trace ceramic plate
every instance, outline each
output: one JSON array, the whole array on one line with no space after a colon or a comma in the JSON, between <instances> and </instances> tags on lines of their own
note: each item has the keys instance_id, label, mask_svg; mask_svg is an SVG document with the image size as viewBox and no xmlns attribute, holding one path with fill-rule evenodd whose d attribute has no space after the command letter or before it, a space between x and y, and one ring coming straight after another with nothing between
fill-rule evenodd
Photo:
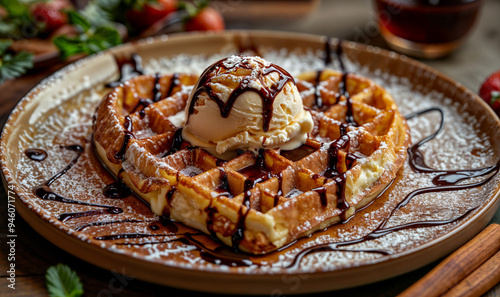
<instances>
[{"instance_id":1,"label":"ceramic plate","mask_svg":"<svg viewBox=\"0 0 500 297\"><path fill-rule=\"evenodd\" d=\"M438 173L413 172L407 162L384 193L350 220L304 238L279 251L263 256L250 256L240 263L220 261L206 257L208 251L216 249L219 244L205 235L197 235L198 246L181 238L188 228L154 216L146 205L132 195L122 199L105 198L103 189L115 181L95 157L90 139L93 112L103 95L107 92L106 83L117 79L119 73L117 62L137 53L141 58L146 73L194 72L199 74L211 63L230 54L255 52L286 69L294 76L304 71L324 69L327 39L321 36L262 31L229 31L218 34L181 34L130 43L84 59L64 68L42 82L25 96L13 111L3 130L0 155L5 185L17 194L16 207L19 214L38 232L54 244L74 255L103 268L119 271L146 281L193 290L224 293L272 294L317 292L356 286L392 277L420 267L444 256L460 246L486 226L499 206L500 177L493 168L487 175L461 180L457 189L415 195L407 205L391 213L400 202L417 189L433 187L432 180ZM386 88L405 115L435 107L444 112L444 127L437 136L420 147L427 164L437 170L480 168L497 165L500 158L500 123L491 110L471 91L427 66L395 53L350 42L342 42L346 70L371 78ZM441 114L433 111L408 119L414 144L440 129ZM344 247L344 251L318 250L318 245L359 239L369 234L388 218L386 228L393 227L393 231L373 239ZM32 190L57 175L51 187L55 194L82 204L69 203L62 198L40 199ZM42 150L47 156L42 160L34 160ZM330 68L340 67L334 55ZM79 158L74 145L84 148ZM362 252L360 250L381 250L385 253ZM335 48L339 42L332 39L329 46Z\"/></svg>"}]
</instances>

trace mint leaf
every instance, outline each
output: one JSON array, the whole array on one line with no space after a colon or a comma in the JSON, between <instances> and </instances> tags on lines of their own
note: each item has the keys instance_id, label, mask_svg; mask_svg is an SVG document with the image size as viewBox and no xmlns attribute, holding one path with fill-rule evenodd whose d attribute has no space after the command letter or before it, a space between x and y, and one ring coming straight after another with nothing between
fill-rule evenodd
<instances>
[{"instance_id":1,"label":"mint leaf","mask_svg":"<svg viewBox=\"0 0 500 297\"><path fill-rule=\"evenodd\" d=\"M119 34L115 29L108 27L99 27L95 30L94 34L89 37L88 40L89 47L92 49L93 53L102 50L112 47L121 43L121 38Z\"/></svg>"},{"instance_id":2,"label":"mint leaf","mask_svg":"<svg viewBox=\"0 0 500 297\"><path fill-rule=\"evenodd\" d=\"M62 264L58 264L49 268L46 273L46 280L47 288L51 297L77 297L83 295L83 287L77 274L66 265Z\"/></svg>"},{"instance_id":3,"label":"mint leaf","mask_svg":"<svg viewBox=\"0 0 500 297\"><path fill-rule=\"evenodd\" d=\"M91 27L91 24L80 14L75 11L67 11L66 13L68 17L68 21L69 23L79 27L83 32L87 32Z\"/></svg>"},{"instance_id":4,"label":"mint leaf","mask_svg":"<svg viewBox=\"0 0 500 297\"><path fill-rule=\"evenodd\" d=\"M11 0L0 0L0 7L4 9L2 14L0 12L0 36L6 38L21 39L19 38L34 37L39 31L31 29L35 26L32 19L29 7L29 1Z\"/></svg>"},{"instance_id":5,"label":"mint leaf","mask_svg":"<svg viewBox=\"0 0 500 297\"><path fill-rule=\"evenodd\" d=\"M59 49L61 57L64 59L77 54L85 54L90 55L117 45L121 43L121 39L119 34L115 29L107 27L99 27L93 32L84 33L76 37L59 36L54 39L53 42Z\"/></svg>"},{"instance_id":6,"label":"mint leaf","mask_svg":"<svg viewBox=\"0 0 500 297\"><path fill-rule=\"evenodd\" d=\"M132 27L127 18L127 13L131 10L143 11L145 4L151 4L158 3L158 0L90 0L88 4L81 13L87 18L92 25L97 26L108 24L115 22L126 25L130 32L134 32L136 29Z\"/></svg>"},{"instance_id":7,"label":"mint leaf","mask_svg":"<svg viewBox=\"0 0 500 297\"><path fill-rule=\"evenodd\" d=\"M69 23L75 25L80 28L81 33L75 37L69 37L62 35L55 38L53 42L59 50L62 58L64 59L77 54L85 54L90 55L117 45L121 43L121 38L117 30L111 27L105 26L93 27L89 21L85 19L85 17L75 11L68 11Z\"/></svg>"},{"instance_id":8,"label":"mint leaf","mask_svg":"<svg viewBox=\"0 0 500 297\"><path fill-rule=\"evenodd\" d=\"M59 50L61 58L65 59L74 55L81 54L83 53L88 54L87 49L85 42L78 37L71 38L62 35L55 38L53 42Z\"/></svg>"},{"instance_id":9,"label":"mint leaf","mask_svg":"<svg viewBox=\"0 0 500 297\"><path fill-rule=\"evenodd\" d=\"M8 40L0 40L0 55L3 55L7 49L11 46L12 42Z\"/></svg>"},{"instance_id":10,"label":"mint leaf","mask_svg":"<svg viewBox=\"0 0 500 297\"><path fill-rule=\"evenodd\" d=\"M0 5L3 6L10 17L20 17L25 15L28 13L28 9L27 5L24 4L17 0L0 0Z\"/></svg>"},{"instance_id":11,"label":"mint leaf","mask_svg":"<svg viewBox=\"0 0 500 297\"><path fill-rule=\"evenodd\" d=\"M78 12L92 25L92 26L97 27L109 24L111 22L112 18L111 14L107 11L104 7L97 5L95 1L90 1L89 4L82 10Z\"/></svg>"},{"instance_id":12,"label":"mint leaf","mask_svg":"<svg viewBox=\"0 0 500 297\"><path fill-rule=\"evenodd\" d=\"M29 69L33 67L33 54L25 52L21 52L16 55L5 54L7 48L5 48L7 42L0 42L0 84L9 79L15 78L20 76L23 74ZM7 43L10 45L10 42Z\"/></svg>"},{"instance_id":13,"label":"mint leaf","mask_svg":"<svg viewBox=\"0 0 500 297\"><path fill-rule=\"evenodd\" d=\"M0 35L2 36L6 36L11 33L17 29L16 25L12 22L5 22L1 20L0 21Z\"/></svg>"}]
</instances>

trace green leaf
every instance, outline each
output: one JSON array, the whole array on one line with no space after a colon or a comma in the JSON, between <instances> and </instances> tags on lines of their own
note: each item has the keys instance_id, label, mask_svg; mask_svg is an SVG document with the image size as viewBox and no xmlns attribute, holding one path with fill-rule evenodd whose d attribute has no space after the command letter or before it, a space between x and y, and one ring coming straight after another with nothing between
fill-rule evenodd
<instances>
[{"instance_id":1,"label":"green leaf","mask_svg":"<svg viewBox=\"0 0 500 297\"><path fill-rule=\"evenodd\" d=\"M87 32L91 27L91 24L81 15L77 12L72 10L66 12L68 17L68 21L69 23L79 27L83 32Z\"/></svg>"},{"instance_id":2,"label":"green leaf","mask_svg":"<svg viewBox=\"0 0 500 297\"><path fill-rule=\"evenodd\" d=\"M192 2L181 2L179 5L179 9L187 11L187 15L183 17L183 22L186 22L191 19L198 15L198 14L210 4L210 0L195 0Z\"/></svg>"},{"instance_id":3,"label":"green leaf","mask_svg":"<svg viewBox=\"0 0 500 297\"><path fill-rule=\"evenodd\" d=\"M33 54L25 52L21 52L14 56L7 54L1 57L0 62L0 84L6 80L18 77L25 73L29 69L33 67Z\"/></svg>"},{"instance_id":4,"label":"green leaf","mask_svg":"<svg viewBox=\"0 0 500 297\"><path fill-rule=\"evenodd\" d=\"M123 5L129 9L133 9L136 10L141 11L143 10L145 5L148 4L153 4L159 2L156 0L123 0L125 1L121 1Z\"/></svg>"},{"instance_id":5,"label":"green leaf","mask_svg":"<svg viewBox=\"0 0 500 297\"><path fill-rule=\"evenodd\" d=\"M96 4L96 1L91 1L84 9L80 11L80 13L84 18L88 20L91 25L95 27L102 26L107 24L111 21L112 17L110 13L108 12L102 7Z\"/></svg>"},{"instance_id":6,"label":"green leaf","mask_svg":"<svg viewBox=\"0 0 500 297\"><path fill-rule=\"evenodd\" d=\"M89 43L98 44L100 44L100 49L103 50L117 45L121 43L121 38L117 30L113 28L102 26L103 27L98 27L94 33L94 34L89 37Z\"/></svg>"},{"instance_id":7,"label":"green leaf","mask_svg":"<svg viewBox=\"0 0 500 297\"><path fill-rule=\"evenodd\" d=\"M16 30L17 26L12 22L6 22L0 21L0 35L4 36L10 33L11 33Z\"/></svg>"},{"instance_id":8,"label":"green leaf","mask_svg":"<svg viewBox=\"0 0 500 297\"><path fill-rule=\"evenodd\" d=\"M17 0L0 0L0 5L4 7L10 17L18 17L26 15L28 12L28 7L19 1Z\"/></svg>"},{"instance_id":9,"label":"green leaf","mask_svg":"<svg viewBox=\"0 0 500 297\"><path fill-rule=\"evenodd\" d=\"M53 42L58 48L62 57L64 59L77 54L93 54L106 49L117 45L121 43L121 39L117 30L113 28L102 26L104 27L98 27L93 33L91 29L85 34L80 34L79 36L71 38L64 36L59 36L55 38Z\"/></svg>"},{"instance_id":10,"label":"green leaf","mask_svg":"<svg viewBox=\"0 0 500 297\"><path fill-rule=\"evenodd\" d=\"M189 19L192 18L198 14L198 10L196 6L194 4L190 3L186 3L184 7L183 7L186 11L188 14L187 18Z\"/></svg>"},{"instance_id":11,"label":"green leaf","mask_svg":"<svg viewBox=\"0 0 500 297\"><path fill-rule=\"evenodd\" d=\"M95 0L97 1L92 1L97 5L103 8L108 9L113 9L117 7L122 1L118 0Z\"/></svg>"},{"instance_id":12,"label":"green leaf","mask_svg":"<svg viewBox=\"0 0 500 297\"><path fill-rule=\"evenodd\" d=\"M83 53L88 54L86 50L86 44L78 37L70 38L66 36L60 36L56 37L53 41L53 42L59 50L60 52L60 56L64 59L65 59L71 56Z\"/></svg>"},{"instance_id":13,"label":"green leaf","mask_svg":"<svg viewBox=\"0 0 500 297\"><path fill-rule=\"evenodd\" d=\"M62 264L58 264L49 268L46 273L46 280L47 288L51 297L77 297L83 295L83 287L77 274L66 265Z\"/></svg>"},{"instance_id":14,"label":"green leaf","mask_svg":"<svg viewBox=\"0 0 500 297\"><path fill-rule=\"evenodd\" d=\"M8 40L0 40L0 55L3 55L7 49L11 46L12 42Z\"/></svg>"},{"instance_id":15,"label":"green leaf","mask_svg":"<svg viewBox=\"0 0 500 297\"><path fill-rule=\"evenodd\" d=\"M127 13L131 10L143 11L144 5L158 3L158 0L90 0L88 4L81 13L89 20L92 25L97 26L108 25L114 22L123 24L128 27L129 31L133 32L134 30L127 18Z\"/></svg>"}]
</instances>

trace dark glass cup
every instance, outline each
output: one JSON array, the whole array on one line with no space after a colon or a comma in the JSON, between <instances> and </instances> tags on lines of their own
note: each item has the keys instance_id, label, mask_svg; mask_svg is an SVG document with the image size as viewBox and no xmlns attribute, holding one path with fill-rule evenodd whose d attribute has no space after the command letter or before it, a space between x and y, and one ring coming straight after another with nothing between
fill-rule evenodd
<instances>
[{"instance_id":1,"label":"dark glass cup","mask_svg":"<svg viewBox=\"0 0 500 297\"><path fill-rule=\"evenodd\" d=\"M478 16L482 2L482 0L374 0L380 32L391 48L408 55L429 59L442 57L452 52L463 43L474 24Z\"/></svg>"}]
</instances>

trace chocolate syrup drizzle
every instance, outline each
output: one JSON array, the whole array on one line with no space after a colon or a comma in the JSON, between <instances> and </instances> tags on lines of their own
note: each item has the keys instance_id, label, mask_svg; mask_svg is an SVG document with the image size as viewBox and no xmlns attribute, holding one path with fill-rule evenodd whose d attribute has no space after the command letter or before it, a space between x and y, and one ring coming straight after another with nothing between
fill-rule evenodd
<instances>
[{"instance_id":1,"label":"chocolate syrup drizzle","mask_svg":"<svg viewBox=\"0 0 500 297\"><path fill-rule=\"evenodd\" d=\"M261 63L262 71L262 77L274 72L279 73L279 81L271 87L267 87L259 76L262 88L258 89L251 86L253 78L249 77L243 78L235 89L234 89L225 103L212 89L210 85L211 74L216 72L218 73L226 70L230 70L236 67L247 69L251 69L249 64L245 62L236 63L227 69L224 65L224 58L209 67L204 71L195 88L188 111L188 117L187 121L189 121L189 117L194 111L195 106L200 94L206 93L210 100L214 101L219 107L221 117L226 118L229 116L234 104L239 96L245 92L249 91L257 93L260 97L262 102L263 131L267 132L273 115L273 104L277 94L283 89L286 84L290 81L294 82L293 77L285 70L279 66L272 64L265 66Z\"/></svg>"},{"instance_id":2,"label":"chocolate syrup drizzle","mask_svg":"<svg viewBox=\"0 0 500 297\"><path fill-rule=\"evenodd\" d=\"M81 145L70 145L63 148L78 153L70 162L67 166L43 183L37 186L33 187L32 192L38 197L45 200L57 201L58 202L92 206L101 207L105 209L70 213L64 213L58 216L59 221L64 221L84 216L87 216L105 213L114 214L118 214L124 211L118 207L96 204L90 203L67 198L56 193L50 188L51 184L70 170L76 163L85 150Z\"/></svg>"},{"instance_id":3,"label":"chocolate syrup drizzle","mask_svg":"<svg viewBox=\"0 0 500 297\"><path fill-rule=\"evenodd\" d=\"M120 199L128 197L132 194L131 190L122 182L124 181L119 180L119 181L112 183L108 185L103 189L103 193L105 197L115 199Z\"/></svg>"},{"instance_id":4,"label":"chocolate syrup drizzle","mask_svg":"<svg viewBox=\"0 0 500 297\"><path fill-rule=\"evenodd\" d=\"M145 113L145 108L152 104L161 100L164 98L171 96L173 90L176 86L180 84L179 75L178 73L174 73L171 80L170 85L165 97L161 94L161 86L160 82L161 76L159 73L156 73L152 93L152 99L148 98L139 98L137 105L133 108L132 112L136 112L141 106L142 108L139 112L140 117L144 119ZM124 136L122 145L120 149L114 156L117 160L124 161L127 147L130 140L136 136L133 133L133 124L130 115L126 115L123 126L125 135ZM172 144L172 148L164 156L171 154L179 150L182 142L182 129L178 129L174 135L174 139ZM123 72L121 76L124 76Z\"/></svg>"},{"instance_id":5,"label":"chocolate syrup drizzle","mask_svg":"<svg viewBox=\"0 0 500 297\"><path fill-rule=\"evenodd\" d=\"M153 99L152 97L153 102L157 102L161 100L162 99L161 86L160 81L161 77L162 76L158 73L155 74L155 79L153 89Z\"/></svg>"},{"instance_id":6,"label":"chocolate syrup drizzle","mask_svg":"<svg viewBox=\"0 0 500 297\"><path fill-rule=\"evenodd\" d=\"M229 188L229 183L226 171L225 170L223 167L218 167L219 171L219 176L220 182L218 186L215 190L215 191L219 193L219 196L226 196L230 198L232 198L234 197Z\"/></svg>"},{"instance_id":7,"label":"chocolate syrup drizzle","mask_svg":"<svg viewBox=\"0 0 500 297\"><path fill-rule=\"evenodd\" d=\"M133 138L135 138L135 135L133 133L133 125L131 117L128 114L126 117L125 115L125 120L123 126L125 135L124 136L122 145L120 149L114 156L117 160L124 161L125 159L125 155L126 151L129 141Z\"/></svg>"},{"instance_id":8,"label":"chocolate syrup drizzle","mask_svg":"<svg viewBox=\"0 0 500 297\"><path fill-rule=\"evenodd\" d=\"M340 137L332 142L328 145L328 152L329 160L327 170L322 174L328 179L335 180L337 187L336 195L337 197L337 208L344 212L350 208L345 198L345 192L346 174L338 171L337 166L339 151L348 147L350 139L347 133L348 126L357 126L353 116L352 101L346 88L348 72L346 70L342 57L343 53L341 40L339 40L335 52L342 74L342 78L339 84L339 92L337 96L335 104L338 104L342 95L346 98L347 111L345 120L347 124L341 124L340 128ZM318 86L319 86L321 76L324 70L319 70L316 75L315 88L315 103L318 108L321 109L328 106L324 106ZM325 44L325 51L324 62L325 68L331 65L332 61L331 56L331 40L327 37ZM313 189L320 197L321 202L324 207L328 204L326 187L323 186ZM355 154L346 153L346 165L348 170L358 158ZM320 175L315 175L316 179Z\"/></svg>"},{"instance_id":9,"label":"chocolate syrup drizzle","mask_svg":"<svg viewBox=\"0 0 500 297\"><path fill-rule=\"evenodd\" d=\"M105 221L97 222L93 222L82 225L79 226L75 228L75 231L81 231L88 227L97 226L102 226L120 223L138 223L145 222L141 220L129 219L125 219L123 220Z\"/></svg>"},{"instance_id":10,"label":"chocolate syrup drizzle","mask_svg":"<svg viewBox=\"0 0 500 297\"><path fill-rule=\"evenodd\" d=\"M416 172L423 173L441 173L432 180L433 184L440 186L443 186L455 184L463 180L486 175L498 169L500 165L500 161L495 165L477 169L457 170L439 170L431 168L425 163L423 154L419 149L424 144L438 135L444 129L444 111L438 107L434 107L417 112L405 116L408 120L420 115L432 112L439 112L441 117L440 125L437 131L412 146L408 151L411 168Z\"/></svg>"},{"instance_id":11,"label":"chocolate syrup drizzle","mask_svg":"<svg viewBox=\"0 0 500 297\"><path fill-rule=\"evenodd\" d=\"M110 82L105 86L109 88L114 88L120 85L124 82L136 76L144 74L144 70L142 66L142 58L137 54L133 54L130 58L116 57L115 55L115 60L118 66L120 72L120 76L117 81Z\"/></svg>"},{"instance_id":12,"label":"chocolate syrup drizzle","mask_svg":"<svg viewBox=\"0 0 500 297\"><path fill-rule=\"evenodd\" d=\"M251 209L250 200L252 194L251 189L253 189L257 183L263 182L269 179L274 176L270 171L266 169L264 162L263 149L259 149L258 155L254 165L246 167L238 171L239 172L247 177L244 183L244 191L243 189L244 197L243 202L242 202L238 211L238 220L236 224L236 230L232 237L233 248L237 249L240 243L244 238L245 225L245 221Z\"/></svg>"},{"instance_id":13,"label":"chocolate syrup drizzle","mask_svg":"<svg viewBox=\"0 0 500 297\"><path fill-rule=\"evenodd\" d=\"M32 160L37 161L43 161L47 156L47 152L41 149L36 149L29 149L25 150L25 152L26 156Z\"/></svg>"},{"instance_id":14,"label":"chocolate syrup drizzle","mask_svg":"<svg viewBox=\"0 0 500 297\"><path fill-rule=\"evenodd\" d=\"M218 265L224 265L236 267L239 266L250 266L254 265L259 266L261 265L253 262L247 255L248 254L240 253L226 246L219 246L213 249L211 249L205 246L202 241L195 239L194 236L199 236L205 239L207 235L203 233L194 233L186 232L184 233L174 234L182 237L159 241L151 241L135 243L133 242L128 242L114 243L117 245L137 245L160 244L165 243L180 242L187 245L193 245L197 247L200 252L200 257L206 261ZM141 234L136 235L138 236L128 238L132 238L149 237ZM155 236L168 236L173 234L155 234Z\"/></svg>"},{"instance_id":15,"label":"chocolate syrup drizzle","mask_svg":"<svg viewBox=\"0 0 500 297\"><path fill-rule=\"evenodd\" d=\"M343 54L342 44L342 40L339 39L337 46L335 51L337 59L342 75L341 80L339 84L339 93L336 94L336 100L334 104L338 104L342 95L346 100L346 104L347 110L345 120L348 125L353 126L358 126L354 118L353 113L353 104L349 94L347 90L347 78L349 73L346 69L345 65L342 58ZM331 41L329 37L327 37L325 42L324 69L317 71L314 85L315 87L314 98L315 96L315 106L321 110L328 106L325 106L321 96L319 85L321 81L321 77L324 71L327 67L331 66L332 62L331 53L332 52L331 45Z\"/></svg>"},{"instance_id":16,"label":"chocolate syrup drizzle","mask_svg":"<svg viewBox=\"0 0 500 297\"><path fill-rule=\"evenodd\" d=\"M336 184L337 208L342 211L343 214L350 207L345 198L345 194L346 172L339 172L337 168L338 158L340 150L348 147L350 140L349 136L347 134L348 125L342 123L339 128L340 132L340 137L326 145L328 145L328 165L325 171L321 174L315 174L312 178L317 179L323 176L327 178L327 180L333 180ZM328 203L327 196L327 190L325 186L322 186L311 190L314 191L319 195L321 203L324 208ZM346 155L346 162L350 167L358 157L353 154L349 154L349 161Z\"/></svg>"},{"instance_id":17,"label":"chocolate syrup drizzle","mask_svg":"<svg viewBox=\"0 0 500 297\"><path fill-rule=\"evenodd\" d=\"M171 81L165 97L170 97L172 94L175 87L181 84L180 80L179 79L179 73L174 73L171 79Z\"/></svg>"},{"instance_id":18,"label":"chocolate syrup drizzle","mask_svg":"<svg viewBox=\"0 0 500 297\"><path fill-rule=\"evenodd\" d=\"M106 235L94 237L94 239L99 240L105 241L109 240L128 239L142 238L149 237L162 237L175 235L177 234L161 234L141 233L122 233L120 234Z\"/></svg>"},{"instance_id":19,"label":"chocolate syrup drizzle","mask_svg":"<svg viewBox=\"0 0 500 297\"><path fill-rule=\"evenodd\" d=\"M154 103L171 96L174 88L180 84L179 75L178 73L174 73L171 79L170 85L164 97L161 91L161 86L160 82L161 76L158 72L155 75L155 80L153 86L152 94L152 98L139 98L137 105L132 109L132 113L134 113L141 108L139 112L140 117L144 119L145 113L145 108Z\"/></svg>"},{"instance_id":20,"label":"chocolate syrup drizzle","mask_svg":"<svg viewBox=\"0 0 500 297\"><path fill-rule=\"evenodd\" d=\"M143 118L145 117L145 108L154 103L153 100L152 100L148 98L139 98L137 105L136 105L132 111L132 113L135 113L141 106L142 108L139 112L140 117Z\"/></svg>"},{"instance_id":21,"label":"chocolate syrup drizzle","mask_svg":"<svg viewBox=\"0 0 500 297\"><path fill-rule=\"evenodd\" d=\"M283 183L283 176L282 172L279 172L276 176L278 179L278 190L275 196L274 197L273 207L275 207L278 205L280 196L283 196L283 189L282 191Z\"/></svg>"}]
</instances>

